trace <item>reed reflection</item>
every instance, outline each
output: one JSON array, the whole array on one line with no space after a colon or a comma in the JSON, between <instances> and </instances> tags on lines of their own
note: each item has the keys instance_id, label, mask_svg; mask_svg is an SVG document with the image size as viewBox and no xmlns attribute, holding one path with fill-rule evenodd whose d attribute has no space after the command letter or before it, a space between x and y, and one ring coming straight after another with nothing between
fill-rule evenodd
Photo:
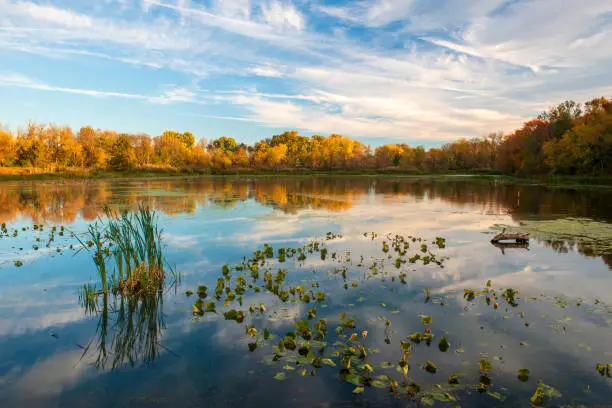
<instances>
[{"instance_id":1,"label":"reed reflection","mask_svg":"<svg viewBox=\"0 0 612 408\"><path fill-rule=\"evenodd\" d=\"M128 365L133 367L139 364L151 364L159 355L160 351L163 347L160 342L164 331L166 327L163 310L163 293L160 291L154 294L137 297L122 294L104 293L91 304L86 306L86 314L93 314L98 316L98 323L96 335L84 349L82 359L91 359L98 370L117 369Z\"/></svg>"}]
</instances>

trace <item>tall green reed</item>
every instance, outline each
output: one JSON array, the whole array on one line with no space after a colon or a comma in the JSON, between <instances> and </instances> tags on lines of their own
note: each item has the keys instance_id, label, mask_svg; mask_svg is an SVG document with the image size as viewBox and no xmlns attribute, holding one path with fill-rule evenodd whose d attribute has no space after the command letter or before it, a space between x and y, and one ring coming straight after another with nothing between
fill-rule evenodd
<instances>
[{"instance_id":1,"label":"tall green reed","mask_svg":"<svg viewBox=\"0 0 612 408\"><path fill-rule=\"evenodd\" d=\"M120 212L109 208L105 208L106 219L100 219L89 225L86 243L79 239L83 248L93 253L93 259L100 279L101 291L92 293L92 285L84 285L84 298L90 297L98 293L107 293L111 290L134 294L151 293L162 288L167 271L171 273L173 277L177 278L175 271L165 263L163 252L162 235L163 230L158 227L158 217L156 213L141 203L135 212L124 211Z\"/></svg>"},{"instance_id":2,"label":"tall green reed","mask_svg":"<svg viewBox=\"0 0 612 408\"><path fill-rule=\"evenodd\" d=\"M120 212L107 207L104 218L100 218L90 225L85 237L79 240L83 248L92 254L101 286L100 291L94 283L85 284L80 294L80 300L88 314L96 314L100 316L96 346L96 366L103 369L106 365L108 357L112 356L112 369L118 368L127 362L133 365L136 361L153 362L159 351L161 333L165 326L163 315L163 292L166 278L170 275L174 284L179 284L179 275L166 263L163 251L163 230L159 228L157 214L141 203L137 210L132 212L124 211ZM109 322L111 318L111 310L115 320L110 333ZM91 341L84 351L83 357L90 352L92 345Z\"/></svg>"}]
</instances>

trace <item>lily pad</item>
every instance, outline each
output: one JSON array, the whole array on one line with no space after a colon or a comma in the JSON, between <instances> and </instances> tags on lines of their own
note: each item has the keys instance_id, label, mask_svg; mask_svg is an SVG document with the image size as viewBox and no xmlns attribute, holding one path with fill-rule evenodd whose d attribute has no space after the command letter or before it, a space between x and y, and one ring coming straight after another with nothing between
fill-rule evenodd
<instances>
[{"instance_id":1,"label":"lily pad","mask_svg":"<svg viewBox=\"0 0 612 408\"><path fill-rule=\"evenodd\" d=\"M427 360L425 365L424 367L426 371L433 374L437 372L437 366L432 362L428 360Z\"/></svg>"},{"instance_id":2,"label":"lily pad","mask_svg":"<svg viewBox=\"0 0 612 408\"><path fill-rule=\"evenodd\" d=\"M440 351L445 352L447 352L450 347L450 343L448 341L445 337L442 337L439 342L439 347Z\"/></svg>"},{"instance_id":3,"label":"lily pad","mask_svg":"<svg viewBox=\"0 0 612 408\"><path fill-rule=\"evenodd\" d=\"M421 319L424 326L427 326L431 324L432 322L432 317L430 316L421 316Z\"/></svg>"},{"instance_id":4,"label":"lily pad","mask_svg":"<svg viewBox=\"0 0 612 408\"><path fill-rule=\"evenodd\" d=\"M518 370L518 374L517 378L522 382L526 382L529 380L529 376L530 372L528 369L524 369L524 368Z\"/></svg>"}]
</instances>

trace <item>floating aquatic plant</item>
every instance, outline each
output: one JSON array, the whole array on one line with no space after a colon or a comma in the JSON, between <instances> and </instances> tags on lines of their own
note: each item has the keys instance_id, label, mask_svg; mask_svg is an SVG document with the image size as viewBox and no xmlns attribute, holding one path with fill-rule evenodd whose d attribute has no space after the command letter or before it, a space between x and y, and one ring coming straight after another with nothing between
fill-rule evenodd
<instances>
[{"instance_id":1,"label":"floating aquatic plant","mask_svg":"<svg viewBox=\"0 0 612 408\"><path fill-rule=\"evenodd\" d=\"M522 382L526 382L529 380L530 370L524 368L518 370L518 374L517 378Z\"/></svg>"},{"instance_id":2,"label":"floating aquatic plant","mask_svg":"<svg viewBox=\"0 0 612 408\"><path fill-rule=\"evenodd\" d=\"M450 347L450 343L448 341L445 337L442 337L439 342L439 347L440 351L445 352L447 352Z\"/></svg>"},{"instance_id":3,"label":"floating aquatic plant","mask_svg":"<svg viewBox=\"0 0 612 408\"><path fill-rule=\"evenodd\" d=\"M428 372L434 374L437 372L437 366L432 362L428 360L427 360L424 366L424 369Z\"/></svg>"},{"instance_id":4,"label":"floating aquatic plant","mask_svg":"<svg viewBox=\"0 0 612 408\"><path fill-rule=\"evenodd\" d=\"M224 313L225 320L233 320L237 322L238 323L242 323L244 320L245 316L244 312L239 310L232 309Z\"/></svg>"},{"instance_id":5,"label":"floating aquatic plant","mask_svg":"<svg viewBox=\"0 0 612 408\"><path fill-rule=\"evenodd\" d=\"M216 300L209 304L218 306L212 311L219 316L245 326L246 350L263 352L270 349L270 355L263 360L268 364L276 365L284 371L277 374L278 379L317 374L318 370L336 366L340 379L351 384L362 393L367 393L372 388L388 389L393 395L412 399L423 404L460 400L464 392L478 391L488 398L503 401L508 391L503 387L492 383L493 364L485 354L470 363L472 373L447 373L429 360L420 366L425 372L444 374L443 384L432 386L416 383L410 376L410 363L416 354L435 338L433 327L435 312L425 314L413 315L414 323L423 325L422 330L399 339L401 354L392 362L376 361L379 350L365 341L368 337L367 323L343 312L339 319L326 310L325 300L337 305L337 300L332 298L334 291L323 291L322 275L348 290L368 291L368 281L379 282L390 290L393 282L404 282L414 264L443 266L445 259L434 252L446 246L446 240L425 241L417 237L387 234L384 239L388 247L388 254L381 250L380 238L375 234L365 234L383 256L369 258L347 251L332 249L330 241L312 241L299 248L274 249L271 245L266 245L236 265L229 265L221 270L215 290ZM521 298L517 288L495 288L489 280L483 289L467 288L457 296L467 314L472 308L488 308L493 319L510 319L515 316L522 319L526 316L520 307L528 300ZM426 308L436 305L454 304L455 294L447 297L425 289ZM277 332L259 325L260 318L278 322L291 318L293 325L289 330L286 326ZM398 344L390 338L391 320L382 316L378 318L384 324L386 344ZM439 351L448 352L452 346L445 334L437 343ZM196 318L206 313L207 304L196 301ZM319 257L325 260L325 269L311 266L311 259L320 264ZM307 277L292 275L294 268L310 272ZM452 356L473 351L458 347ZM301 305L299 313L289 312L291 305ZM528 372L519 370L518 379L528 378ZM545 399L551 392L547 387L540 387ZM396 259L400 259L400 269L395 268ZM380 304L384 309L391 310L388 304ZM362 303L367 298L363 296L356 300ZM491 360L501 360L501 356L493 356ZM242 296L248 301L242 306Z\"/></svg>"},{"instance_id":6,"label":"floating aquatic plant","mask_svg":"<svg viewBox=\"0 0 612 408\"><path fill-rule=\"evenodd\" d=\"M612 364L603 364L599 363L596 365L596 369L601 376L605 376L609 378L612 378Z\"/></svg>"},{"instance_id":7,"label":"floating aquatic plant","mask_svg":"<svg viewBox=\"0 0 612 408\"><path fill-rule=\"evenodd\" d=\"M563 395L559 391L552 387L543 383L540 381L536 390L530 399L532 404L537 407L543 406L546 398L552 399L553 398L561 397Z\"/></svg>"}]
</instances>

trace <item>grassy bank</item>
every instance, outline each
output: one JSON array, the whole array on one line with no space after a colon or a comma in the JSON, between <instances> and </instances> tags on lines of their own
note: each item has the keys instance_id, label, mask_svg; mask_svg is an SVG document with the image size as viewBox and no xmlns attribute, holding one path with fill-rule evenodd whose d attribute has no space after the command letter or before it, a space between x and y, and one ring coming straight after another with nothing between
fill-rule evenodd
<instances>
[{"instance_id":1,"label":"grassy bank","mask_svg":"<svg viewBox=\"0 0 612 408\"><path fill-rule=\"evenodd\" d=\"M153 168L133 169L120 171L116 170L82 169L76 169L48 170L32 168L0 168L0 181L29 180L55 180L78 179L89 179L144 178L169 177L190 176L195 176L207 174L206 172L191 170L181 170L173 168Z\"/></svg>"},{"instance_id":2,"label":"grassy bank","mask_svg":"<svg viewBox=\"0 0 612 408\"><path fill-rule=\"evenodd\" d=\"M206 171L187 169L180 169L164 167L158 168L144 168L119 171L115 170L81 169L66 169L59 171L46 171L42 169L24 168L0 168L0 181L41 180L113 179L148 178L197 177L205 176L222 177L238 177L242 176L257 177L270 177L289 176L312 177L347 176L376 177L425 178L446 179L467 178L483 180L494 180L519 184L530 184L545 185L553 187L586 187L599 186L612 187L612 177L606 176L564 176L546 175L522 177L511 176L490 172L460 173L426 173L397 171L392 169L378 170L320 170L298 169L262 170L249 168Z\"/></svg>"}]
</instances>

